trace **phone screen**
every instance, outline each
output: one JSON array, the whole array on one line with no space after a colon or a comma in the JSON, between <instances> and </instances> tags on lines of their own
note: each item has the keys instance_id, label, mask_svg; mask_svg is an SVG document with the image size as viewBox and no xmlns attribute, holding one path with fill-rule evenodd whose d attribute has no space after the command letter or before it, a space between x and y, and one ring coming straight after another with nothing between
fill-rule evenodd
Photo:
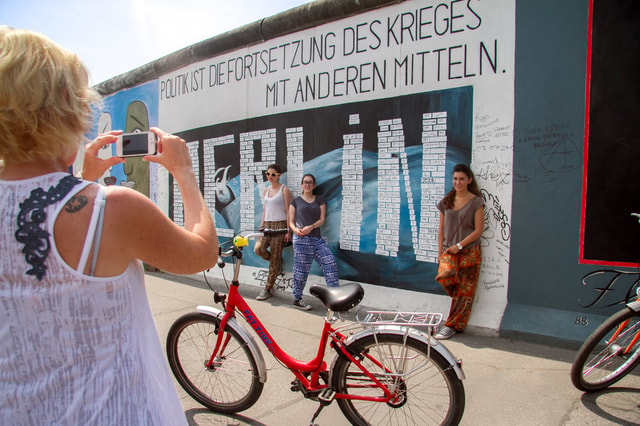
<instances>
[{"instance_id":1,"label":"phone screen","mask_svg":"<svg viewBox=\"0 0 640 426\"><path fill-rule=\"evenodd\" d=\"M126 156L137 155L146 155L148 152L148 133L135 133L133 134L129 134L123 135L122 140L122 154Z\"/></svg>"}]
</instances>

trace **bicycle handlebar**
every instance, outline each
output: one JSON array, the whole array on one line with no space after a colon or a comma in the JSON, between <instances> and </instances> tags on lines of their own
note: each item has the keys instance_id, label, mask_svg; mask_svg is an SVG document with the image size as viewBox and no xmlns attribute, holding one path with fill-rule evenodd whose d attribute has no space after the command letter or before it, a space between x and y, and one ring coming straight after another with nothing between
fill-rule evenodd
<instances>
[{"instance_id":1,"label":"bicycle handlebar","mask_svg":"<svg viewBox=\"0 0 640 426\"><path fill-rule=\"evenodd\" d=\"M237 234L233 239L233 245L237 248L241 248L246 246L249 244L248 240L253 238L257 238L265 236L270 237L287 234L290 231L287 229L273 229L265 228L259 230L256 232L252 232L245 235ZM234 247L224 252L220 251L220 255L224 257L232 256L234 252Z\"/></svg>"},{"instance_id":2,"label":"bicycle handlebar","mask_svg":"<svg viewBox=\"0 0 640 426\"><path fill-rule=\"evenodd\" d=\"M243 247L248 245L248 240L252 238L256 238L264 236L269 237L280 235L288 234L288 229L274 229L264 228L257 232L253 232L243 236L239 234L233 238L233 245L239 248Z\"/></svg>"}]
</instances>

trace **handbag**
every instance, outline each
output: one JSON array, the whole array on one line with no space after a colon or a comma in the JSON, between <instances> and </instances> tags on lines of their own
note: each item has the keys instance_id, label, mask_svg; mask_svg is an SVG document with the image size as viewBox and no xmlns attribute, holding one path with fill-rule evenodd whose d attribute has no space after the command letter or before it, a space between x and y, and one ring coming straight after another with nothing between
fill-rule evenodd
<instances>
[{"instance_id":1,"label":"handbag","mask_svg":"<svg viewBox=\"0 0 640 426\"><path fill-rule=\"evenodd\" d=\"M438 266L438 270L435 280L439 281L442 279L450 278L457 275L458 267L458 254L444 253L441 256L440 261Z\"/></svg>"},{"instance_id":2,"label":"handbag","mask_svg":"<svg viewBox=\"0 0 640 426\"><path fill-rule=\"evenodd\" d=\"M435 278L437 282L438 281L447 279L456 276L458 272L458 268L459 258L458 254L454 254L446 252L443 252L441 256L439 261L437 274ZM462 219L453 233L455 235L471 210L470 210L465 213Z\"/></svg>"}]
</instances>

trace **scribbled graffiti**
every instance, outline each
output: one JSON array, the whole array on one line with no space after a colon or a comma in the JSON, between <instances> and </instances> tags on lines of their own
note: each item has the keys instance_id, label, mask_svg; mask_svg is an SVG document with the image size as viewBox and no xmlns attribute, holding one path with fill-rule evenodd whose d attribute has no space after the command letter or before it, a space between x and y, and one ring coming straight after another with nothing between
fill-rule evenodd
<instances>
[{"instance_id":1,"label":"scribbled graffiti","mask_svg":"<svg viewBox=\"0 0 640 426\"><path fill-rule=\"evenodd\" d=\"M509 222L509 217L506 213L500 202L500 198L495 195L491 194L486 190L482 188L481 192L485 203L486 214L485 215L485 230L489 230L494 229L499 230L502 241L509 241L511 234L511 226Z\"/></svg>"},{"instance_id":2,"label":"scribbled graffiti","mask_svg":"<svg viewBox=\"0 0 640 426\"><path fill-rule=\"evenodd\" d=\"M478 172L475 173L476 177L484 180L494 182L497 186L504 185L511 185L511 165L501 165L497 160L489 164L483 165Z\"/></svg>"},{"instance_id":3,"label":"scribbled graffiti","mask_svg":"<svg viewBox=\"0 0 640 426\"><path fill-rule=\"evenodd\" d=\"M534 144L535 148L543 149L543 152L540 156L540 164L548 173L562 173L572 171L580 167L582 160L580 153L573 139L571 134L567 135L551 133L558 138L541 144Z\"/></svg>"},{"instance_id":4,"label":"scribbled graffiti","mask_svg":"<svg viewBox=\"0 0 640 426\"><path fill-rule=\"evenodd\" d=\"M288 290L293 288L293 276L287 276L281 272L276 278L276 280L273 287L277 290ZM265 286L267 281L268 274L268 270L264 269L260 269L252 274L255 280L255 281L259 282L261 286Z\"/></svg>"},{"instance_id":5,"label":"scribbled graffiti","mask_svg":"<svg viewBox=\"0 0 640 426\"><path fill-rule=\"evenodd\" d=\"M608 269L590 272L581 279L581 285L588 290L588 294L583 298L578 296L578 303L581 307L590 308L598 306L604 308L619 305L623 305L635 299L637 290L639 286L640 276L638 272L627 271Z\"/></svg>"}]
</instances>

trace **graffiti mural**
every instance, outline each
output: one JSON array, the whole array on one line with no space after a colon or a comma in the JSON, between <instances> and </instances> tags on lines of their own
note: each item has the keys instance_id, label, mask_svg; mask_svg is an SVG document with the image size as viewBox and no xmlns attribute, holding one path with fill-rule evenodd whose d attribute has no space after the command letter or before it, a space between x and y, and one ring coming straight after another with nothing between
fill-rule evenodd
<instances>
[{"instance_id":1,"label":"graffiti mural","mask_svg":"<svg viewBox=\"0 0 640 426\"><path fill-rule=\"evenodd\" d=\"M147 110L149 124L180 135L188 142L200 186L222 239L258 226L262 211L260 192L266 186L263 171L270 162L280 163L286 171L280 180L298 194L303 173L315 173L330 210L322 231L339 261L341 280L360 281L366 289L366 305L389 309L447 312L449 300L435 282L436 202L451 186L450 166L458 162L470 162L485 199L485 229L482 237L483 259L470 326L489 329L516 338L529 335L581 341L608 315L632 298L638 286L640 224L630 213L640 213L634 160L640 152L636 128L639 94L638 2L633 0L518 0L417 0L391 1L378 6L339 10L318 22L322 1L232 33L210 39L99 86L109 95L96 118L97 129L126 129L127 107L141 103ZM175 222L182 222L182 205L178 189L160 166L148 170L149 195ZM243 284L263 286L267 263L246 249ZM119 165L100 180L107 184L137 185L138 177ZM289 292L293 251L288 246L283 253L283 270L276 285L282 292ZM315 268L309 282L324 282Z\"/></svg>"},{"instance_id":2,"label":"graffiti mural","mask_svg":"<svg viewBox=\"0 0 640 426\"><path fill-rule=\"evenodd\" d=\"M435 280L439 215L436 204L452 187L452 167L459 162L472 165L488 206L483 247L484 258L471 325L498 329L506 303L510 250L514 96L515 6L511 0L438 2L427 0L411 0L338 19L190 63L153 81L109 96L101 113L110 115L112 129L126 128L135 121L140 129L155 125L186 139L200 186L222 239L258 227L262 211L260 192L267 185L263 174L269 163L280 163L286 171L280 179L297 195L304 172L316 175L319 191L327 200L327 219L322 231L338 260L340 279L365 283L369 304L413 310L445 310L450 303ZM125 167L114 167L108 178L148 193L177 224L184 222L180 191L165 170L151 166L148 172L128 160ZM248 249L244 255L250 283L261 286L265 262ZM286 248L283 255L284 273L277 288L288 289L293 249ZM148 114L148 120L127 120L129 107ZM388 289L394 289L394 300L388 299Z\"/></svg>"},{"instance_id":3,"label":"graffiti mural","mask_svg":"<svg viewBox=\"0 0 640 426\"><path fill-rule=\"evenodd\" d=\"M410 298L417 308L447 303L442 290L433 278L436 274L438 214L436 203L451 187L451 170L456 163L470 163L490 205L484 249L485 256L477 311L483 326L497 328L506 299L510 244L513 125L514 4L506 0L488 4L478 1L443 3L414 0L334 21L186 66L159 79L159 121L163 127L187 140L203 193L212 213L220 236L227 239L239 231L257 228L261 215L260 191L266 184L263 173L269 163L277 162L286 168L281 180L297 195L303 173L314 173L319 183L317 190L328 200L327 219L322 231L337 257L341 279L358 281L381 288L380 292L368 291L369 297L384 297L384 287L432 295L427 298ZM169 180L168 214L179 224L183 218L179 188ZM264 262L247 249L245 262L262 269ZM284 271L291 270L291 250L284 250Z\"/></svg>"},{"instance_id":4,"label":"graffiti mural","mask_svg":"<svg viewBox=\"0 0 640 426\"><path fill-rule=\"evenodd\" d=\"M225 176L223 190L218 179L203 179L201 186L211 211L215 211L217 230L231 236L235 230L252 229L260 225L260 189L266 183L263 173L271 162L286 165L286 171L280 179L298 194L303 173L315 174L318 184L317 190L327 201L327 218L323 233L337 257L341 278L417 291L439 292L441 287L433 280L415 278L435 276L437 252L438 211L435 204L443 197L455 164L471 162L473 87L463 87L442 91L293 112L223 124L179 133L189 144L200 174L204 176ZM178 195L173 198L174 221L181 221L181 203ZM259 257L249 252L244 259L250 264ZM318 123L334 123L330 126L319 126Z\"/></svg>"}]
</instances>

